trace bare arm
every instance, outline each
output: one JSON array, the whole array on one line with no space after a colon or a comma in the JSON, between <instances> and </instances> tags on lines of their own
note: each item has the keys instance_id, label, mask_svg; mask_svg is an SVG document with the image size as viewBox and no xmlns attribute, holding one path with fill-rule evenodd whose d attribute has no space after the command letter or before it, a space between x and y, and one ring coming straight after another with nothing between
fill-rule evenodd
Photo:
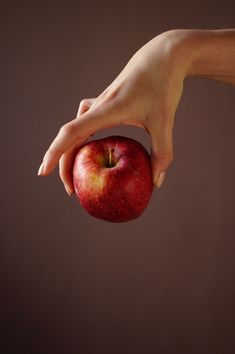
<instances>
[{"instance_id":1,"label":"bare arm","mask_svg":"<svg viewBox=\"0 0 235 354\"><path fill-rule=\"evenodd\" d=\"M179 36L179 43L175 50L178 56L187 56L189 61L188 71L186 75L199 76L230 84L235 84L235 29L227 29L225 30L175 30L176 35Z\"/></svg>"}]
</instances>

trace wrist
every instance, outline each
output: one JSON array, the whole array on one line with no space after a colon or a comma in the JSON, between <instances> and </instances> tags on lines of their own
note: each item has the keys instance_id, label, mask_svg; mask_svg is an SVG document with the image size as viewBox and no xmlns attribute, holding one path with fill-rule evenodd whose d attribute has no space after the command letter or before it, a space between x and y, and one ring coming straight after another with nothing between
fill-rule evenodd
<instances>
[{"instance_id":1,"label":"wrist","mask_svg":"<svg viewBox=\"0 0 235 354\"><path fill-rule=\"evenodd\" d=\"M195 63L197 55L197 44L194 38L193 39L194 30L175 29L163 33L156 37L154 39L157 48L156 52L161 51L164 62L165 61L168 63L169 73L172 76L183 79L188 76L193 75Z\"/></svg>"},{"instance_id":2,"label":"wrist","mask_svg":"<svg viewBox=\"0 0 235 354\"><path fill-rule=\"evenodd\" d=\"M184 66L185 72L185 77L190 76L200 76L229 83L234 83L235 77L235 29L227 29L225 30L173 30L174 36L176 39L178 36L178 40L175 39L173 46L173 55L185 64Z\"/></svg>"},{"instance_id":3,"label":"wrist","mask_svg":"<svg viewBox=\"0 0 235 354\"><path fill-rule=\"evenodd\" d=\"M206 76L213 72L216 62L218 63L217 55L220 50L217 45L218 38L221 31L217 30L200 30L189 29L185 30L175 30L175 35L179 37L179 40L175 50L178 56L182 56L187 63L187 68L185 73L186 77L189 76Z\"/></svg>"},{"instance_id":4,"label":"wrist","mask_svg":"<svg viewBox=\"0 0 235 354\"><path fill-rule=\"evenodd\" d=\"M169 53L170 61L173 68L175 72L180 73L183 79L188 76L197 75L198 69L197 69L201 51L201 44L197 34L201 31L186 29L175 29L163 33L158 37L164 42L164 46Z\"/></svg>"}]
</instances>

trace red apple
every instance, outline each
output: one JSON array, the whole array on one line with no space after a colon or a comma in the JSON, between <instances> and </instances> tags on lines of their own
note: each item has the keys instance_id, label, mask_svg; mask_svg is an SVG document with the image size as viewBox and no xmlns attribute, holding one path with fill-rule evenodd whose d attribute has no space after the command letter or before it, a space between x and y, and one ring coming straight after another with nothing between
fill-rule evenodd
<instances>
[{"instance_id":1,"label":"red apple","mask_svg":"<svg viewBox=\"0 0 235 354\"><path fill-rule=\"evenodd\" d=\"M135 219L141 215L147 206L153 191L153 186L150 156L144 147L138 142L130 138L119 136L113 136L102 139L90 141L80 148L75 159L73 170L73 177L75 192L82 206L93 216L111 222L120 222L129 221Z\"/></svg>"}]
</instances>

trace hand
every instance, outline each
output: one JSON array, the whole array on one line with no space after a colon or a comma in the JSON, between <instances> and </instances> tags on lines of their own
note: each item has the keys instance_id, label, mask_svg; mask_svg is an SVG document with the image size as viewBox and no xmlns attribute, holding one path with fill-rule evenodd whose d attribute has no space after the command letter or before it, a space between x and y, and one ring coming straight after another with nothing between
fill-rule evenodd
<instances>
[{"instance_id":1,"label":"hand","mask_svg":"<svg viewBox=\"0 0 235 354\"><path fill-rule=\"evenodd\" d=\"M184 78L188 75L198 75L226 82L234 82L234 61L235 57L234 42L234 30L215 31L201 30L172 30L159 35L142 47L131 59L115 80L96 98L83 100L80 105L77 117L63 126L45 154L42 164L39 169L39 175L49 175L59 161L59 171L61 179L69 195L73 193L72 167L77 148L87 140L89 136L104 128L112 127L122 124L134 125L144 128L150 134L152 150L151 154L153 177L153 183L159 187L163 181L165 173L173 159L173 144L172 137L175 113L182 94ZM220 62L213 60L220 54Z\"/></svg>"},{"instance_id":2,"label":"hand","mask_svg":"<svg viewBox=\"0 0 235 354\"><path fill-rule=\"evenodd\" d=\"M80 103L77 117L63 126L49 148L44 157L39 174L44 175L50 174L59 161L59 173L66 190L70 195L73 191L72 168L77 148L87 140L90 135L104 128L116 126L120 124L134 125L146 129L151 136L152 152L151 157L154 183L159 186L166 170L172 161L173 157L173 150L172 133L175 113L182 91L184 77L181 71L175 72L171 53L167 47L171 38L176 38L174 32L167 32L155 38L144 46L134 55L120 74L97 98L85 99Z\"/></svg>"}]
</instances>

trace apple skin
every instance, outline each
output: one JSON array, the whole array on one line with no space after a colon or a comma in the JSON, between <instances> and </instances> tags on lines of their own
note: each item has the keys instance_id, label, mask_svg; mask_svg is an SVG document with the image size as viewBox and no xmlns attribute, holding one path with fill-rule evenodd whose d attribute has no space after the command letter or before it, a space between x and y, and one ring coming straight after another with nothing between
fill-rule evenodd
<instances>
[{"instance_id":1,"label":"apple skin","mask_svg":"<svg viewBox=\"0 0 235 354\"><path fill-rule=\"evenodd\" d=\"M94 140L87 143L80 148L75 158L73 169L73 180L75 192L81 205L88 213L97 218L111 222L126 222L138 218L143 212L147 206L152 194L153 188L151 164L150 156L142 144L133 139L121 136L111 136L103 139Z\"/></svg>"}]
</instances>

